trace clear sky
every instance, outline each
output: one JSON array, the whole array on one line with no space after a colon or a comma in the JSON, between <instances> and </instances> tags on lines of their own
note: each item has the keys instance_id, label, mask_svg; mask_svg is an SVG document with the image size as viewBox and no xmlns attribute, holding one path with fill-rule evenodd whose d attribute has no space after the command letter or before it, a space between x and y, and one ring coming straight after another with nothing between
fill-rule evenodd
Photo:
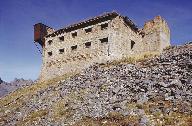
<instances>
[{"instance_id":1,"label":"clear sky","mask_svg":"<svg viewBox=\"0 0 192 126\"><path fill-rule=\"evenodd\" d=\"M184 42L192 40L192 0L1 0L0 7L0 77L6 81L10 81L17 77L17 78L32 79L36 79L39 74L41 66L41 56L33 43L33 25L36 23L41 22L53 28L58 29L70 24L101 14L104 12L109 12L115 10L121 14L127 16L131 19L140 27L142 27L145 21L152 19L155 15L160 15L165 18L169 25L171 30L171 41L173 45L179 44L183 44Z\"/></svg>"}]
</instances>

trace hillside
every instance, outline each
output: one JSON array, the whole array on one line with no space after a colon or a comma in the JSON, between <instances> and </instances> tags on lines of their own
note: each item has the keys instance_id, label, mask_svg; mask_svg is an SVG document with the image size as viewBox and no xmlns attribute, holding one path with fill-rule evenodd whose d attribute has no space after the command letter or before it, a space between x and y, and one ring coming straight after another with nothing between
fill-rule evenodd
<instances>
[{"instance_id":1,"label":"hillside","mask_svg":"<svg viewBox=\"0 0 192 126\"><path fill-rule=\"evenodd\" d=\"M63 76L64 79L58 78L52 81L39 83L20 89L0 99L0 125L6 126L15 125L41 125L45 126L50 125L56 125L93 126L128 126L139 125L143 126L154 125L169 125L192 126L192 44L187 44L182 46L176 46L165 50L160 56L156 56L152 58L136 62L132 59L123 60L105 64L96 64L78 74L72 73L75 76L67 75Z\"/></svg>"}]
</instances>

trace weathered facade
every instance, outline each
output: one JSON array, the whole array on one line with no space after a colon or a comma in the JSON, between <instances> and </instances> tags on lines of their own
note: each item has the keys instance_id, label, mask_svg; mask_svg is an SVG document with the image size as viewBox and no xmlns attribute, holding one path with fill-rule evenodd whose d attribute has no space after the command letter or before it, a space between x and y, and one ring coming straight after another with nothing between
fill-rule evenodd
<instances>
[{"instance_id":1,"label":"weathered facade","mask_svg":"<svg viewBox=\"0 0 192 126\"><path fill-rule=\"evenodd\" d=\"M62 29L56 31L53 29L40 23L35 25L35 37L35 41L42 45L43 55L43 63L40 76L40 80L46 80L61 76L67 73L76 72L88 67L94 63L103 63L107 61L111 61L120 59L124 57L135 56L142 53L146 52L155 51L160 52L166 47L170 45L170 31L166 21L159 16L155 17L153 20L146 22L143 29L139 29L129 18L122 16L115 12L107 13L76 24L71 25ZM42 26L42 28L36 28L38 25L38 27Z\"/></svg>"}]
</instances>

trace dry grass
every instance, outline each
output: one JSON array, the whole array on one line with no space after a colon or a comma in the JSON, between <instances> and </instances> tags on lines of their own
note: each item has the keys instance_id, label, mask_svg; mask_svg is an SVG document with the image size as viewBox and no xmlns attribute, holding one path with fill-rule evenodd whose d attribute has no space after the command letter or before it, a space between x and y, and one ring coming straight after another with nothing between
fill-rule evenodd
<instances>
[{"instance_id":1,"label":"dry grass","mask_svg":"<svg viewBox=\"0 0 192 126\"><path fill-rule=\"evenodd\" d=\"M111 62L105 64L101 64L101 67L108 67L108 68L112 66L115 66L121 64L136 64L138 62L143 62L153 57L158 56L161 54L158 52L144 52L146 53L139 54L135 56L133 56L125 57L119 60L115 60Z\"/></svg>"},{"instance_id":2,"label":"dry grass","mask_svg":"<svg viewBox=\"0 0 192 126\"><path fill-rule=\"evenodd\" d=\"M87 117L73 125L76 126L125 126L132 125L137 126L140 124L138 123L139 117L137 116L127 116L125 117L119 113L115 112L111 112L113 113L109 113L107 117L101 118L95 118L95 119Z\"/></svg>"},{"instance_id":3,"label":"dry grass","mask_svg":"<svg viewBox=\"0 0 192 126\"><path fill-rule=\"evenodd\" d=\"M56 121L61 120L69 118L74 114L72 108L63 100L61 100L52 105L52 115L51 115L55 122Z\"/></svg>"},{"instance_id":4,"label":"dry grass","mask_svg":"<svg viewBox=\"0 0 192 126\"><path fill-rule=\"evenodd\" d=\"M21 126L29 125L35 122L36 120L36 122L40 121L42 117L44 117L48 114L48 110L37 110L39 111L34 111L32 112L24 118L23 119L22 121L18 122L19 123L16 125Z\"/></svg>"}]
</instances>

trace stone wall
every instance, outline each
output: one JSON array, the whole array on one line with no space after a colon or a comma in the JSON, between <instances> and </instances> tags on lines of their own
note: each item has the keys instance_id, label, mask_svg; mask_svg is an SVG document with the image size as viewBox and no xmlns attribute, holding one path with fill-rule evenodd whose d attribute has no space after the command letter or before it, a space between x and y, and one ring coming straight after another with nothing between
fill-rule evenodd
<instances>
[{"instance_id":1,"label":"stone wall","mask_svg":"<svg viewBox=\"0 0 192 126\"><path fill-rule=\"evenodd\" d=\"M111 41L110 35L112 34L111 23L110 19L109 21L104 22L91 26L80 29L70 32L62 34L56 37L46 39L46 42L45 47L43 51L43 67L41 73L41 79L44 80L60 76L66 73L73 72L80 70L80 69L88 67L95 62L104 62L108 60L109 51L108 49L109 41ZM105 24L103 23L108 23L108 28L103 30L101 30L101 24ZM100 39L104 39L102 38L108 38L108 42L106 43L101 43ZM86 33L84 29L91 28L92 28L92 32ZM77 36L73 38L71 34L75 32L77 32ZM91 45L88 47L84 44L88 42L91 42ZM60 54L59 49L64 49L64 53ZM64 41L58 39L62 36L64 36ZM71 46L77 46L77 48L73 50L72 50ZM48 52L52 52L52 56L49 56ZM51 39L53 43L49 44L49 42ZM46 74L49 73L49 75Z\"/></svg>"},{"instance_id":2,"label":"stone wall","mask_svg":"<svg viewBox=\"0 0 192 126\"><path fill-rule=\"evenodd\" d=\"M141 51L142 51L142 36L138 34L140 33L138 32L136 32L131 29L131 27L124 23L123 19L120 17L118 17L113 20L113 30L114 28L113 37L112 35L113 39L112 40L114 44L114 49L115 47L117 52L116 54L116 58L122 59L121 58L129 56L133 56L137 53ZM133 42L134 43L131 48L131 42ZM114 51L113 49L112 51Z\"/></svg>"}]
</instances>

